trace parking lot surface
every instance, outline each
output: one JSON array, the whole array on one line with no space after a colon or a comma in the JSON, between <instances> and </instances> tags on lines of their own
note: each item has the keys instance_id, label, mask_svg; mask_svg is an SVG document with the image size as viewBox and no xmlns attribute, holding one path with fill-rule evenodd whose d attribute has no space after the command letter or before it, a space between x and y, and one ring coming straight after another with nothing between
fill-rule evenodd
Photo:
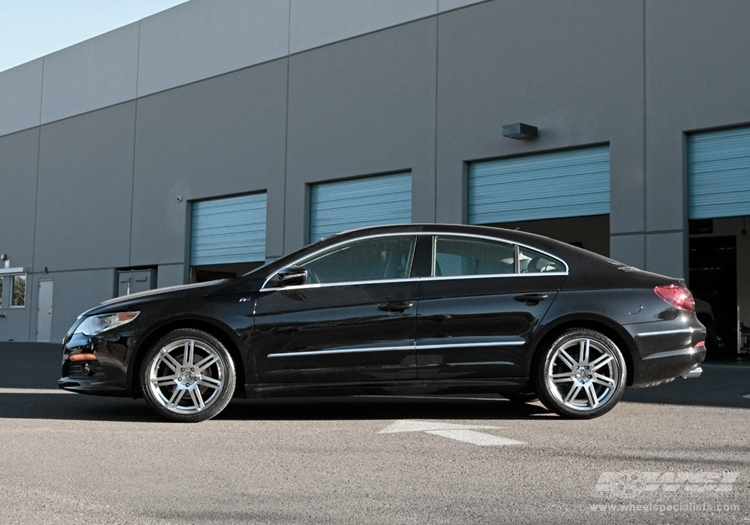
<instances>
[{"instance_id":1,"label":"parking lot surface","mask_svg":"<svg viewBox=\"0 0 750 525\"><path fill-rule=\"evenodd\" d=\"M698 380L680 380L656 388L627 390L623 401L608 415L589 421L567 421L549 413L540 404L518 405L497 396L307 398L235 401L216 419L195 425L161 422L141 400L90 397L57 390L61 351L53 345L0 343L0 384L0 523L38 523L139 524L332 523L417 524L746 523L750 525L750 365L708 364Z\"/></svg>"}]
</instances>

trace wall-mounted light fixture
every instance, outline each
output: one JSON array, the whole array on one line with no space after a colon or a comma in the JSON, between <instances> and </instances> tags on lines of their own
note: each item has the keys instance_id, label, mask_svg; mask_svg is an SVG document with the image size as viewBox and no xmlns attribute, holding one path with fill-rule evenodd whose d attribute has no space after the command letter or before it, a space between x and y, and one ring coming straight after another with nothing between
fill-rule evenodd
<instances>
[{"instance_id":1,"label":"wall-mounted light fixture","mask_svg":"<svg viewBox=\"0 0 750 525\"><path fill-rule=\"evenodd\" d=\"M502 127L502 136L518 140L529 140L538 138L538 129L537 127L522 123L514 123L516 124L504 125Z\"/></svg>"}]
</instances>

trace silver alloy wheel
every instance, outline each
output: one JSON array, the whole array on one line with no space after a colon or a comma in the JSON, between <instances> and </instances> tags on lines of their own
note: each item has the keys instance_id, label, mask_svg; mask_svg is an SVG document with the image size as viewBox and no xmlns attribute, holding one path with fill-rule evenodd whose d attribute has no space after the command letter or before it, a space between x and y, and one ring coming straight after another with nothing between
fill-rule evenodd
<instances>
[{"instance_id":1,"label":"silver alloy wheel","mask_svg":"<svg viewBox=\"0 0 750 525\"><path fill-rule=\"evenodd\" d=\"M547 389L557 402L577 412L585 412L597 410L608 403L619 389L622 374L619 359L612 349L597 338L583 336L573 338L556 348L551 357L547 360L545 378Z\"/></svg>"},{"instance_id":2,"label":"silver alloy wheel","mask_svg":"<svg viewBox=\"0 0 750 525\"><path fill-rule=\"evenodd\" d=\"M153 397L164 409L176 414L196 414L207 410L220 398L226 387L225 380L227 374L226 365L219 352L204 340L190 338L180 338L160 348L157 356L152 360L148 369L148 387Z\"/></svg>"}]
</instances>

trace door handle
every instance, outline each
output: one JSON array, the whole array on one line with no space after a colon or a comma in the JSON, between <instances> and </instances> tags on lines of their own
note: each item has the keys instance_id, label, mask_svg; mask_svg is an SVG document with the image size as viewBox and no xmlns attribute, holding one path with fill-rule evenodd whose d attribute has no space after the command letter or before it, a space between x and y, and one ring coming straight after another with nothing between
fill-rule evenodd
<instances>
[{"instance_id":1,"label":"door handle","mask_svg":"<svg viewBox=\"0 0 750 525\"><path fill-rule=\"evenodd\" d=\"M521 295L515 296L515 300L522 302L528 305L536 305L543 300L548 298L548 294L523 294Z\"/></svg>"},{"instance_id":2,"label":"door handle","mask_svg":"<svg viewBox=\"0 0 750 525\"><path fill-rule=\"evenodd\" d=\"M402 312L408 309L413 307L413 303L404 301L399 302L388 302L380 304L378 307L380 310L390 312Z\"/></svg>"}]
</instances>

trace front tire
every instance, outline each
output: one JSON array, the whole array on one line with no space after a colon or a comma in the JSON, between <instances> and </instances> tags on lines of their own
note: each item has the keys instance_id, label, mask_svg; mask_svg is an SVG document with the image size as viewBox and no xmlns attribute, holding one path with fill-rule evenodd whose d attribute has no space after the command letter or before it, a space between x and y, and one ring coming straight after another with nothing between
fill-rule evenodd
<instances>
[{"instance_id":1,"label":"front tire","mask_svg":"<svg viewBox=\"0 0 750 525\"><path fill-rule=\"evenodd\" d=\"M540 360L537 371L536 390L542 403L550 410L564 417L579 419L587 419L600 416L612 409L623 395L627 372L623 356L616 344L602 333L588 329L574 329L566 332L552 343Z\"/></svg>"},{"instance_id":2,"label":"front tire","mask_svg":"<svg viewBox=\"0 0 750 525\"><path fill-rule=\"evenodd\" d=\"M160 340L147 351L141 366L141 383L144 396L150 407L162 416L171 420L181 422L198 422L213 418L223 410L230 401L235 389L236 379L234 364L229 352L219 340L209 334L199 330L186 328L172 331Z\"/></svg>"}]
</instances>

